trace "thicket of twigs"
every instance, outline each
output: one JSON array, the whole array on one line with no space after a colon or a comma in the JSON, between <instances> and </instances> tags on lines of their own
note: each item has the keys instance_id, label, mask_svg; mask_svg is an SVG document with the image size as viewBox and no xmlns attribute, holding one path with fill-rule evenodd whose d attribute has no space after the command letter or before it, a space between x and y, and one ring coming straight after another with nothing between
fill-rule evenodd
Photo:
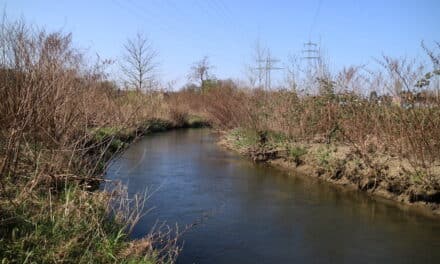
<instances>
[{"instance_id":1,"label":"thicket of twigs","mask_svg":"<svg viewBox=\"0 0 440 264\"><path fill-rule=\"evenodd\" d=\"M127 242L128 229L139 219L142 210L132 210L141 207L142 203L130 204L123 192L90 192L90 186L103 170L111 154L121 148L120 141L114 141L122 135L133 137L138 129L148 129L148 120L154 118L169 117L170 113L162 97L153 94L147 95L137 92L120 92L112 82L107 80L103 72L106 62L89 63L81 52L72 45L72 35L59 32L50 32L30 26L22 21L11 22L4 16L0 29L0 214L0 258L3 263L56 263L60 262L77 263L125 263L136 260L136 263L169 262L175 259L178 249L170 233L155 232L142 241ZM154 248L155 239L159 239L162 247ZM116 203L122 207L113 207Z\"/></svg>"},{"instance_id":2,"label":"thicket of twigs","mask_svg":"<svg viewBox=\"0 0 440 264\"><path fill-rule=\"evenodd\" d=\"M423 67L410 60L385 57L378 61L381 69L375 72L367 71L361 67L348 68L333 76L320 68L295 84L293 89L273 89L269 91L259 88L251 89L237 86L230 82L221 82L215 87L204 93L205 108L214 123L219 126L228 128L241 127L248 128L261 132L269 131L284 134L293 141L349 144L356 149L360 155L366 159L373 153L387 154L409 160L415 168L425 170L429 175L429 168L440 163L440 63L440 44L432 50L424 47L432 64ZM301 90L305 87L309 87L308 91Z\"/></svg>"},{"instance_id":3,"label":"thicket of twigs","mask_svg":"<svg viewBox=\"0 0 440 264\"><path fill-rule=\"evenodd\" d=\"M367 161L377 153L406 159L426 177L431 177L430 184L440 184L438 176L429 169L440 165L440 99L439 88L440 64L439 45L432 50L425 48L433 67L420 67L411 61L386 57L379 61L382 71L367 72L361 67L350 67L333 76L322 68L295 83L290 89L267 89L239 87L232 81L219 81L210 83L209 89L162 93L158 92L121 91L104 73L105 61L90 62L85 59L83 53L72 45L72 35L59 32L48 32L30 26L21 21L11 22L4 17L0 29L0 259L6 263L31 262L50 262L97 263L137 261L143 263L173 261L178 253L176 242L168 233L155 232L143 240L130 242L126 240L128 230L138 221L141 211L142 201L131 206L123 192L90 192L90 186L103 171L111 153L121 149L121 139L126 140L148 129L151 120L165 119L174 126L184 126L192 118L190 113L202 113L211 123L223 128L248 128L263 134L267 132L281 133L292 141L346 144L355 149L360 157ZM154 247L156 241L160 241L161 248ZM303 90L306 86L310 93Z\"/></svg>"}]
</instances>

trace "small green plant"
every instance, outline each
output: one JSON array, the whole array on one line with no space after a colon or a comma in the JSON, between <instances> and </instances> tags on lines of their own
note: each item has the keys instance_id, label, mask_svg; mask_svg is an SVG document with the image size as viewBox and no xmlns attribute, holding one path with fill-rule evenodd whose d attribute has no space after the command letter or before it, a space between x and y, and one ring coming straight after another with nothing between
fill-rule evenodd
<instances>
[{"instance_id":1,"label":"small green plant","mask_svg":"<svg viewBox=\"0 0 440 264\"><path fill-rule=\"evenodd\" d=\"M208 122L201 117L196 115L193 115L189 116L187 123L188 126L192 128L200 128L209 126Z\"/></svg>"},{"instance_id":2,"label":"small green plant","mask_svg":"<svg viewBox=\"0 0 440 264\"><path fill-rule=\"evenodd\" d=\"M276 146L281 146L287 143L285 142L288 142L288 139L285 133L275 132L269 132L268 135L269 141Z\"/></svg>"},{"instance_id":3,"label":"small green plant","mask_svg":"<svg viewBox=\"0 0 440 264\"><path fill-rule=\"evenodd\" d=\"M130 142L133 137L134 139L134 134L135 134L134 130L122 129L115 127L101 127L95 129L91 131L92 135L92 140L97 143L105 143L105 145L109 144L108 149L110 153L114 153L119 151L126 147L128 142Z\"/></svg>"},{"instance_id":4,"label":"small green plant","mask_svg":"<svg viewBox=\"0 0 440 264\"><path fill-rule=\"evenodd\" d=\"M319 147L317 154L317 158L319 165L327 168L329 167L331 158L331 152L332 152L329 148L325 148L321 147L320 149Z\"/></svg>"},{"instance_id":5,"label":"small green plant","mask_svg":"<svg viewBox=\"0 0 440 264\"><path fill-rule=\"evenodd\" d=\"M414 173L410 174L411 181L416 184L420 184L422 183L424 178L426 178L427 175L426 172L420 170L416 170Z\"/></svg>"},{"instance_id":6,"label":"small green plant","mask_svg":"<svg viewBox=\"0 0 440 264\"><path fill-rule=\"evenodd\" d=\"M302 161L302 157L307 154L307 149L303 147L299 146L295 146L290 148L289 147L288 152L289 156L292 158L295 163L300 164Z\"/></svg>"},{"instance_id":7,"label":"small green plant","mask_svg":"<svg viewBox=\"0 0 440 264\"><path fill-rule=\"evenodd\" d=\"M152 132L156 132L165 131L169 129L172 125L169 121L161 119L152 119L148 121L146 125L148 131Z\"/></svg>"},{"instance_id":8,"label":"small green plant","mask_svg":"<svg viewBox=\"0 0 440 264\"><path fill-rule=\"evenodd\" d=\"M116 127L101 127L93 130L92 132L94 140L98 142L102 142L104 140L113 136L115 136L119 133L120 129Z\"/></svg>"},{"instance_id":9,"label":"small green plant","mask_svg":"<svg viewBox=\"0 0 440 264\"><path fill-rule=\"evenodd\" d=\"M110 147L112 151L117 151L123 149L126 145L126 143L125 143L119 139L113 139L111 143Z\"/></svg>"},{"instance_id":10,"label":"small green plant","mask_svg":"<svg viewBox=\"0 0 440 264\"><path fill-rule=\"evenodd\" d=\"M235 146L239 148L248 148L254 146L258 144L258 136L256 132L252 130L246 129L234 129L231 133L231 137L233 138Z\"/></svg>"}]
</instances>

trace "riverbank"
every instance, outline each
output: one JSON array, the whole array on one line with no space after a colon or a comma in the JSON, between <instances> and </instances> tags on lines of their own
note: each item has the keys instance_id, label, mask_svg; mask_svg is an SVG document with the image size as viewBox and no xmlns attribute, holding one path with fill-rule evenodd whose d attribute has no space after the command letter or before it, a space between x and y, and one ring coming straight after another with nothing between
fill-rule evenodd
<instances>
[{"instance_id":1,"label":"riverbank","mask_svg":"<svg viewBox=\"0 0 440 264\"><path fill-rule=\"evenodd\" d=\"M91 140L87 145L90 149L83 158L96 165L95 170L84 175L69 175L50 183L41 178L31 179L36 176L29 170L23 170L21 175L28 175L30 181L16 180L14 186L3 180L3 196L9 194L9 199L3 199L0 203L1 218L0 227L2 234L0 241L0 258L3 263L22 263L30 260L40 263L63 261L69 263L166 263L173 262L178 255L177 238L161 234L161 230L153 230L143 238L133 241L128 239L128 235L143 213L144 201L141 194L133 200L129 200L126 190L123 186L117 185L110 190L98 190L109 161L139 138L145 135L175 129L206 126L207 124L195 117L178 124L170 120L158 119L150 119L140 126L129 128L103 127L90 130ZM162 246L154 245L159 240Z\"/></svg>"},{"instance_id":2,"label":"riverbank","mask_svg":"<svg viewBox=\"0 0 440 264\"><path fill-rule=\"evenodd\" d=\"M261 143L261 136L256 131L241 129L235 129L221 134L220 145L250 158L255 162L262 162L320 179L327 182L348 188L363 191L375 197L380 197L397 202L418 210L421 210L440 218L440 189L430 181L426 181L426 177L412 167L409 161L400 158L378 153L372 153L367 157L360 157L357 150L347 145L333 143L327 144L323 142L309 143L292 141L279 134L267 134ZM440 166L436 166L430 169L438 178L440 174Z\"/></svg>"},{"instance_id":3,"label":"riverbank","mask_svg":"<svg viewBox=\"0 0 440 264\"><path fill-rule=\"evenodd\" d=\"M128 197L125 187L119 186L110 190L98 190L110 161L140 136L149 133L183 127L204 125L203 121L196 117L199 112L188 108L186 97L176 93L122 87L108 77L105 70L106 62L89 60L74 44L70 33L51 32L26 24L25 20L11 21L5 16L1 27L5 41L0 45L6 52L0 63L0 97L3 102L0 106L0 259L3 263L172 263L179 251L174 237L165 235L159 230L153 230L137 241L129 241L128 235L142 214L144 199L140 196L134 199Z\"/></svg>"}]
</instances>

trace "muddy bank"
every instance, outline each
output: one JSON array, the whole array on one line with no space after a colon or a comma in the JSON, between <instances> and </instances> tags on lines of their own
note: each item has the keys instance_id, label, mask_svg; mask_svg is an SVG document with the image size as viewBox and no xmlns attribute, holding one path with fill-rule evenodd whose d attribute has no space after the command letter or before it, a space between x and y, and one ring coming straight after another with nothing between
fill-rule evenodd
<instances>
[{"instance_id":1,"label":"muddy bank","mask_svg":"<svg viewBox=\"0 0 440 264\"><path fill-rule=\"evenodd\" d=\"M397 202L401 206L416 210L431 216L440 217L440 188L439 184L440 174L440 165L433 166L430 170L432 174L428 175L412 167L409 161L383 154L375 153L367 157L361 157L354 148L347 145L337 144L292 142L284 141L278 142L272 138L265 139L262 143L260 138L255 138L252 133L236 130L221 133L219 145L248 157L255 162L261 162L299 173L305 176L310 176L340 186L345 189L359 190L378 198Z\"/></svg>"}]
</instances>

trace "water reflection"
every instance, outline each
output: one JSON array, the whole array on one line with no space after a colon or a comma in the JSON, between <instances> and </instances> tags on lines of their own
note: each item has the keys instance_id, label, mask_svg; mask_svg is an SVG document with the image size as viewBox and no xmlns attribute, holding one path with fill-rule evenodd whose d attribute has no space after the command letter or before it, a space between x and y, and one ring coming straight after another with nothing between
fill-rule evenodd
<instances>
[{"instance_id":1,"label":"water reflection","mask_svg":"<svg viewBox=\"0 0 440 264\"><path fill-rule=\"evenodd\" d=\"M438 220L427 218L410 211L401 210L394 205L378 202L364 194L353 191L346 191L308 177L290 176L285 172L261 165L257 165L221 149L215 145L215 137L207 130L181 130L148 136L132 146L109 170L108 178L120 180L127 184L131 194L144 191L146 187L158 190L148 202L156 208L139 222L132 237L141 237L158 220L165 220L171 224L188 225L208 215L204 222L184 235L184 251L178 259L178 263L289 263L294 262L305 263L440 263L440 224Z\"/></svg>"}]
</instances>

